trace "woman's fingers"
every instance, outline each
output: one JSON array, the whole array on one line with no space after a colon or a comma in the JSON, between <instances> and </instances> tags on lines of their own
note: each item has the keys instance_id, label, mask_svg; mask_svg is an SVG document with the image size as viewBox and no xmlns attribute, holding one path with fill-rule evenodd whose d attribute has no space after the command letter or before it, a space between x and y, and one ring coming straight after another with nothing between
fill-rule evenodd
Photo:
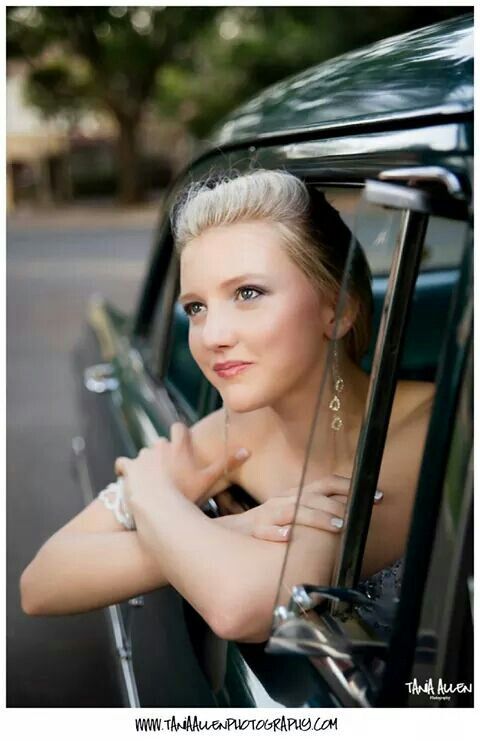
<instances>
[{"instance_id":1,"label":"woman's fingers","mask_svg":"<svg viewBox=\"0 0 480 741\"><path fill-rule=\"evenodd\" d=\"M230 456L225 467L225 461L221 459L213 462L198 473L202 476L204 490L206 491L214 485L218 479L225 475L225 470L229 471L240 465L250 456L250 452L244 448L240 448L233 456Z\"/></svg>"},{"instance_id":2,"label":"woman's fingers","mask_svg":"<svg viewBox=\"0 0 480 741\"><path fill-rule=\"evenodd\" d=\"M322 530L333 532L338 532L343 528L345 516L345 506L336 501L333 506L327 511L326 509L314 509L300 505L297 511L295 522L296 525L302 525Z\"/></svg>"},{"instance_id":3,"label":"woman's fingers","mask_svg":"<svg viewBox=\"0 0 480 741\"><path fill-rule=\"evenodd\" d=\"M234 453L229 456L225 466L225 460L219 460L203 469L203 473L208 477L213 477L213 484L224 473L225 469L229 471L236 468L244 462L249 456L250 452L244 448L240 448ZM193 444L190 429L182 423L177 421L170 426L170 436L171 444L178 449L182 449L194 460Z\"/></svg>"},{"instance_id":4,"label":"woman's fingers","mask_svg":"<svg viewBox=\"0 0 480 741\"><path fill-rule=\"evenodd\" d=\"M347 495L334 495L330 496L319 494L311 493L301 498L300 505L309 508L316 510L318 509L337 516L344 516L348 499Z\"/></svg>"},{"instance_id":5,"label":"woman's fingers","mask_svg":"<svg viewBox=\"0 0 480 741\"><path fill-rule=\"evenodd\" d=\"M131 463L131 459L126 457L120 457L115 460L114 467L115 474L118 476L126 475L127 469L128 464Z\"/></svg>"},{"instance_id":6,"label":"woman's fingers","mask_svg":"<svg viewBox=\"0 0 480 741\"><path fill-rule=\"evenodd\" d=\"M228 457L226 467L224 465L222 467L222 472L226 468L227 472L232 470L238 467L248 459L250 455L250 451L245 448L239 448L236 452Z\"/></svg>"},{"instance_id":7,"label":"woman's fingers","mask_svg":"<svg viewBox=\"0 0 480 741\"><path fill-rule=\"evenodd\" d=\"M252 536L258 539L277 542L285 542L290 539L291 531L291 525L283 526L256 524L252 529Z\"/></svg>"},{"instance_id":8,"label":"woman's fingers","mask_svg":"<svg viewBox=\"0 0 480 741\"><path fill-rule=\"evenodd\" d=\"M293 498L289 498L284 503L281 499L278 503L273 503L272 511L269 522L264 523L279 526L285 526L293 523L315 527L322 529L330 529L331 519L336 518L344 519L346 510L346 497L342 497L345 501L339 501L331 497L321 496L317 496L314 500L314 506L309 506L302 501L296 508L296 503Z\"/></svg>"},{"instance_id":9,"label":"woman's fingers","mask_svg":"<svg viewBox=\"0 0 480 741\"><path fill-rule=\"evenodd\" d=\"M320 530L336 533L340 532L343 528L345 518L341 516L341 511L337 516L321 510L316 510L300 505L298 509L295 524L311 527ZM279 542L287 542L291 537L293 525L289 524L265 523L255 523L252 528L251 534L258 539ZM282 521L283 517L278 519Z\"/></svg>"}]
</instances>

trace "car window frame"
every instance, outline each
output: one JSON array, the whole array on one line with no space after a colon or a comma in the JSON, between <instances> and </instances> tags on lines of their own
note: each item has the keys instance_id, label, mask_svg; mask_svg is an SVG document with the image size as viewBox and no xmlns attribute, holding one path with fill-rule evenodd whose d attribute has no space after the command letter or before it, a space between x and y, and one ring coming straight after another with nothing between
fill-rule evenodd
<instances>
[{"instance_id":1,"label":"car window frame","mask_svg":"<svg viewBox=\"0 0 480 741\"><path fill-rule=\"evenodd\" d=\"M357 618L353 619L353 622L347 617L348 611L344 608L349 605L349 600L353 599L358 579L349 584L345 584L343 580L334 582L334 588L324 588L319 590L325 594L330 592L339 594L326 610L334 620L339 611L341 611L343 605L343 617L339 618L344 622L344 625L348 625L349 619L354 633L357 629L353 625L361 625L362 621ZM304 617L305 613L304 611L315 606L310 600L307 593L303 594L301 585L293 589L294 596L288 610L284 612L285 608L282 605L277 608L278 611L276 615L277 619L274 623L274 629L268 645L275 652L276 640L276 629L281 621L289 619L289 615L297 617L294 612L289 612L292 602L300 600L298 613L299 629L301 632L300 623L308 624L308 619ZM449 324L442 343L442 348L437 375L443 375L444 378L448 378L449 374L444 371L443 365L448 354L448 344L454 342L456 328L452 323L453 321L451 317L456 302L461 301L461 291L458 287L452 296L450 303L450 315ZM404 658L404 634L402 630L398 629L399 617L396 613L394 617L394 628L397 632L397 652L396 661L401 663ZM314 654L310 654L310 658L314 664L319 670L320 675L331 680L333 675L332 675L328 665L328 661L322 661L316 658ZM394 687L396 692L399 693L398 674L395 661L389 662L390 672L390 677L391 683ZM421 472L417 489L415 500L417 502L422 486L421 478L423 469L425 465L425 455L429 449L426 444L422 460ZM431 414L429 424L429 430L427 434L427 443L431 435L435 436L435 427L438 427L439 420L433 422L433 414ZM436 387L433 403L433 410L438 407L439 390ZM415 529L415 511L413 512L410 527L410 532ZM462 259L461 271L463 272L466 252L468 248L465 243L464 248L464 255ZM347 693L342 694L347 703L352 699ZM365 537L368 535L369 519L365 521L366 526ZM410 540L408 540L405 552L406 555L410 549ZM341 685L337 685L338 692L342 695ZM392 702L392 695L395 695L393 690L389 696L389 701ZM293 628L290 626L290 636L294 635ZM420 272L420 264L419 269L416 273L415 282ZM371 648L373 648L375 641L371 638ZM348 521L344 532L348 534ZM410 649L413 650L412 645L415 636L410 643ZM339 560L341 563L343 553L340 553ZM433 536L429 546L433 547ZM405 692L405 686L400 688ZM422 488L426 488L425 481ZM404 671L402 677L406 676ZM380 700L381 705L384 700ZM353 615L350 611L350 617ZM405 624L405 620L401 624Z\"/></svg>"}]
</instances>

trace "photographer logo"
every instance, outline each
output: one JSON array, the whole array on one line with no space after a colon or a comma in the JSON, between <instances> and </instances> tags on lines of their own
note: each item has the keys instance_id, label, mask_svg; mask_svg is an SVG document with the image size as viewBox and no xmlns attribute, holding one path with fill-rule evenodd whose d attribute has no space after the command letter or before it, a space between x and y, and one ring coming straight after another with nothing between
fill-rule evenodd
<instances>
[{"instance_id":1,"label":"photographer logo","mask_svg":"<svg viewBox=\"0 0 480 741\"><path fill-rule=\"evenodd\" d=\"M440 700L449 701L452 695L457 694L472 693L472 684L459 683L455 684L445 683L440 677L435 685L433 678L430 678L423 683L419 683L415 677L412 681L406 683L410 695L417 695L424 694L428 695L430 700Z\"/></svg>"}]
</instances>

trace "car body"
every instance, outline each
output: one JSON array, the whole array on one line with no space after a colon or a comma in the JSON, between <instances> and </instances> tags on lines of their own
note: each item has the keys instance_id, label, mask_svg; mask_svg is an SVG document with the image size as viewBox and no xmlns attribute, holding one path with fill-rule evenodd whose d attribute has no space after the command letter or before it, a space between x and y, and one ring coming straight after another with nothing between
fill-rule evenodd
<instances>
[{"instance_id":1,"label":"car body","mask_svg":"<svg viewBox=\"0 0 480 741\"><path fill-rule=\"evenodd\" d=\"M366 414L362 449L359 453L349 513L332 588L321 591L298 587L290 604L278 604L268 645L228 642L216 637L198 614L170 586L107 609L119 668L119 679L127 706L180 707L466 706L474 704L468 685L472 676L472 281L471 196L473 144L472 17L465 16L390 39L325 63L270 88L237 111L217 129L206 147L171 188L166 210L184 184L219 169L279 168L288 170L334 199L364 245L384 245L384 251L365 250L372 265L375 307L374 340L363 365L372 372L372 399ZM79 480L87 496L92 497L112 480L113 462L120 455L134 456L159 435L168 436L170 424L179 418L189 425L219 406L220 398L197 368L189 352L187 320L177 305L178 273L167 212L161 220L137 310L127 317L99 296L89 304L87 328L74 354L80 395L81 429L73 444ZM409 535L401 587L388 602L365 607L359 588L359 570L372 507L366 494L376 482L391 406L391 392L397 377L435 381L436 390ZM467 690L439 698L438 682L463 683ZM306 620L298 606L303 602L312 619ZM376 429L377 445L372 444L372 429ZM432 677L437 693L427 688Z\"/></svg>"}]
</instances>

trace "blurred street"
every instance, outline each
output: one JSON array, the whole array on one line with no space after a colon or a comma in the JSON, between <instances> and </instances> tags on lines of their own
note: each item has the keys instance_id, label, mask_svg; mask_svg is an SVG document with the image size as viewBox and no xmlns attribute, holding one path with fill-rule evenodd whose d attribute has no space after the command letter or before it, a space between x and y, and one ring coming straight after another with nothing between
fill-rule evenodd
<instances>
[{"instance_id":1,"label":"blurred street","mask_svg":"<svg viewBox=\"0 0 480 741\"><path fill-rule=\"evenodd\" d=\"M68 617L29 617L21 611L18 585L21 572L47 538L85 506L80 488L73 476L71 461L71 439L79 432L70 354L81 332L88 296L96 291L108 297L120 308L127 311L135 306L152 241L158 208L152 204L133 210L99 206L77 206L49 211L19 211L8 218L7 275L7 492L7 545L8 561L7 584L7 707L93 707L118 706L122 703L115 688L114 666L107 648L107 622L103 611Z\"/></svg>"}]
</instances>

